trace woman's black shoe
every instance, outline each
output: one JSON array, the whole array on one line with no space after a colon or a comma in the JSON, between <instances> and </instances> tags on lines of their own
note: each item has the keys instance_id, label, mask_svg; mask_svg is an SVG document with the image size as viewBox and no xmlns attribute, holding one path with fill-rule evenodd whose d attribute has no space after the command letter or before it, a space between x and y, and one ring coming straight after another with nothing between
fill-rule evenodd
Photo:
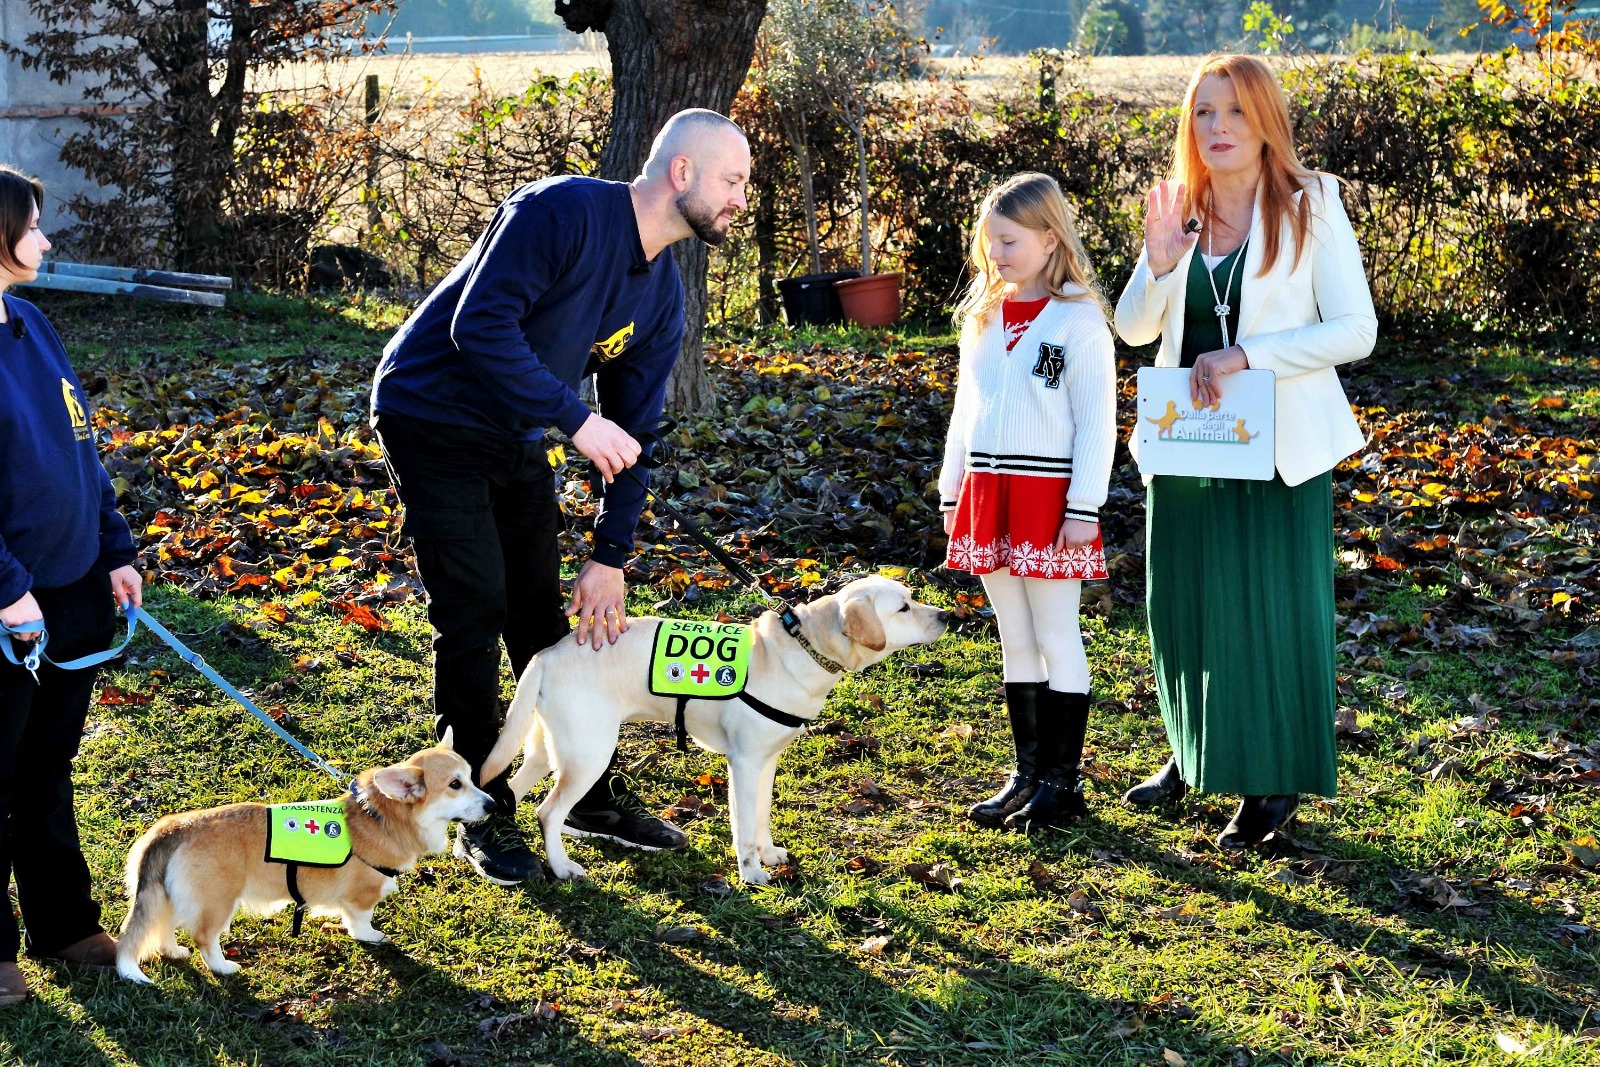
<instances>
[{"instance_id":1,"label":"woman's black shoe","mask_svg":"<svg viewBox=\"0 0 1600 1067\"><path fill-rule=\"evenodd\" d=\"M1006 704L1015 751L1015 769L1001 789L994 795L969 807L967 814L974 823L991 828L1001 828L1007 816L1022 806L1037 788L1036 763L1038 742L1037 729L1037 700L1039 690L1045 689L1045 683L1019 683L1004 683Z\"/></svg>"},{"instance_id":2,"label":"woman's black shoe","mask_svg":"<svg viewBox=\"0 0 1600 1067\"><path fill-rule=\"evenodd\" d=\"M1124 802L1132 806L1141 808L1176 803L1186 795L1189 786L1182 779L1175 756L1170 758L1159 771L1125 793L1123 797Z\"/></svg>"},{"instance_id":3,"label":"woman's black shoe","mask_svg":"<svg viewBox=\"0 0 1600 1067\"><path fill-rule=\"evenodd\" d=\"M1089 814L1083 795L1079 770L1084 744L1089 704L1089 694L1051 691L1046 684L1039 692L1038 784L1028 800L1004 819L1005 828L1027 833L1050 827L1065 827Z\"/></svg>"},{"instance_id":4,"label":"woman's black shoe","mask_svg":"<svg viewBox=\"0 0 1600 1067\"><path fill-rule=\"evenodd\" d=\"M1032 796L1024 804L1005 819L1005 828L1028 834L1047 828L1059 828L1068 826L1088 815L1089 809L1081 791L1081 783L1074 774L1069 781L1065 778L1041 780Z\"/></svg>"},{"instance_id":5,"label":"woman's black shoe","mask_svg":"<svg viewBox=\"0 0 1600 1067\"><path fill-rule=\"evenodd\" d=\"M1239 851L1258 846L1291 822L1301 800L1298 795L1243 796L1238 809L1217 840L1217 844L1224 849Z\"/></svg>"}]
</instances>

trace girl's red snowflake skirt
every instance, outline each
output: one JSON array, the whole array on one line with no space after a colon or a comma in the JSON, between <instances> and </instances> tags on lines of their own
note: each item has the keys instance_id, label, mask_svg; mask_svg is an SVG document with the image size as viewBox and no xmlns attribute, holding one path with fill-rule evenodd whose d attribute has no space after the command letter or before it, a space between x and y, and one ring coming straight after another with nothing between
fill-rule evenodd
<instances>
[{"instance_id":1,"label":"girl's red snowflake skirt","mask_svg":"<svg viewBox=\"0 0 1600 1067\"><path fill-rule=\"evenodd\" d=\"M969 470L964 476L947 551L946 567L981 575L1009 567L1014 577L1092 580L1107 578L1102 538L1098 534L1092 543L1053 548L1064 518L1070 479Z\"/></svg>"}]
</instances>

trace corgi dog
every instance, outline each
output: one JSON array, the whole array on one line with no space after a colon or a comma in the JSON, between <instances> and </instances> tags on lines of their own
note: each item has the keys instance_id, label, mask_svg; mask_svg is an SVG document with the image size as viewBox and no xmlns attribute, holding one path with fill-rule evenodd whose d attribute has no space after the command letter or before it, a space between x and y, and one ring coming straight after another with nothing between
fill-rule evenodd
<instances>
[{"instance_id":1,"label":"corgi dog","mask_svg":"<svg viewBox=\"0 0 1600 1067\"><path fill-rule=\"evenodd\" d=\"M421 856L445 849L450 823L479 821L493 812L496 801L474 785L470 764L446 745L424 749L396 765L362 771L336 806L310 815L311 805L278 806L244 803L164 816L133 845L125 868L130 907L117 947L118 974L134 982L151 983L139 964L153 954L180 960L190 955L175 939L177 928L189 930L209 970L218 976L237 973L239 965L226 959L220 943L240 907L265 915L292 903L314 913L340 915L350 936L366 943L381 943L386 937L371 925L372 910L396 885L395 876L412 868ZM297 838L294 848L321 848L309 860L291 862L269 856L269 836ZM347 856L340 865L330 863L341 851Z\"/></svg>"}]
</instances>

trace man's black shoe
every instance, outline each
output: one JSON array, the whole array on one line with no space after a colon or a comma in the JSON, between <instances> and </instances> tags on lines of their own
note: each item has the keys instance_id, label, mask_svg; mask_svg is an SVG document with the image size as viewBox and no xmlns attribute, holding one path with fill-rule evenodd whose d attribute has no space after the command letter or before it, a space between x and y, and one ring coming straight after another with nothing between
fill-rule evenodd
<instances>
[{"instance_id":1,"label":"man's black shoe","mask_svg":"<svg viewBox=\"0 0 1600 1067\"><path fill-rule=\"evenodd\" d=\"M682 849L687 843L687 835L677 827L650 814L641 799L630 789L626 778L610 772L605 779L582 800L587 806L597 799L594 794L610 795L598 805L572 809L565 821L564 832L577 836L605 838L627 846L650 851Z\"/></svg>"},{"instance_id":2,"label":"man's black shoe","mask_svg":"<svg viewBox=\"0 0 1600 1067\"><path fill-rule=\"evenodd\" d=\"M497 811L482 822L458 825L453 851L454 856L465 860L485 879L498 885L509 886L544 879L543 865L528 847L521 831L512 815Z\"/></svg>"}]
</instances>

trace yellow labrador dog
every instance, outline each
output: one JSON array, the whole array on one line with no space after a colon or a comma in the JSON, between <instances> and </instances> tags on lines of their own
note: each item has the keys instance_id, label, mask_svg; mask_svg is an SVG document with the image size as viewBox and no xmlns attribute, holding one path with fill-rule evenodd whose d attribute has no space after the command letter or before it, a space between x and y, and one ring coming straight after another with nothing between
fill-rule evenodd
<instances>
[{"instance_id":1,"label":"yellow labrador dog","mask_svg":"<svg viewBox=\"0 0 1600 1067\"><path fill-rule=\"evenodd\" d=\"M946 630L951 613L915 601L905 585L877 575L853 581L838 592L794 608L789 628L777 612L767 612L755 620L745 696L721 700L687 699L682 717L685 730L702 747L727 755L732 837L742 881L765 884L770 878L762 866L786 863L787 853L773 844L768 824L777 758L821 712L826 697L845 671L860 671L900 649L937 640ZM480 772L480 782L490 782L507 768L518 745L524 745L524 762L509 784L518 801L554 770L555 785L537 808L549 865L558 878L584 877L585 868L569 859L560 839L570 810L607 769L623 722L641 720L674 722L678 712L678 698L651 693L651 660L661 619L641 616L614 642L598 650L567 640L536 655L521 678L503 731Z\"/></svg>"}]
</instances>

